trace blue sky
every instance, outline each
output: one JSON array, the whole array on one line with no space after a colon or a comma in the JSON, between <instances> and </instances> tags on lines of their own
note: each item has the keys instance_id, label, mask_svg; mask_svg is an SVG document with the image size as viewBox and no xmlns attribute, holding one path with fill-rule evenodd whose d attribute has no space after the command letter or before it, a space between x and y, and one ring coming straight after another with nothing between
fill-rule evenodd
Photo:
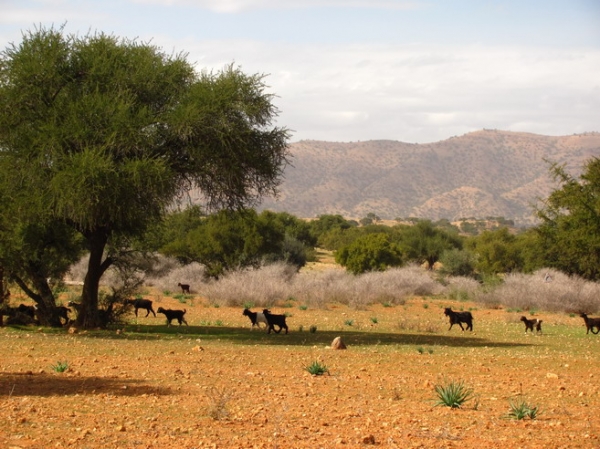
<instances>
[{"instance_id":1,"label":"blue sky","mask_svg":"<svg viewBox=\"0 0 600 449\"><path fill-rule=\"evenodd\" d=\"M266 79L280 112L277 124L292 129L292 141L307 139L338 141L388 139L419 143L432 142L484 128L558 135L600 130L600 0L177 0L0 0L0 48L21 40L21 32L39 26L66 25L66 32L82 34L96 31L152 42L167 52L184 52L199 70L217 71L232 62L248 73L269 74Z\"/></svg>"}]
</instances>

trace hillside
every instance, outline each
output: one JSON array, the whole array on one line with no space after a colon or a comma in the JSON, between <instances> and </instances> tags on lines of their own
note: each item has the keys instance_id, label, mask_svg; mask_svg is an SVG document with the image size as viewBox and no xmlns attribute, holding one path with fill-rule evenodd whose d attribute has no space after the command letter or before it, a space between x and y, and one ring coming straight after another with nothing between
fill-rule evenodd
<instances>
[{"instance_id":1,"label":"hillside","mask_svg":"<svg viewBox=\"0 0 600 449\"><path fill-rule=\"evenodd\" d=\"M503 216L520 224L527 224L533 221L532 206L538 198L545 198L556 186L549 173L549 161L564 164L570 173L579 174L586 161L595 156L600 156L600 132L558 137L490 130L483 130L439 142L426 144L413 144L393 141L342 142L302 141L291 144L292 165L287 167L278 199L266 198L260 208L276 211L285 211L301 217L313 217L323 214L339 214L349 218L361 218L372 212L384 220L412 216L436 220L443 218L454 220L465 217Z\"/></svg>"}]
</instances>

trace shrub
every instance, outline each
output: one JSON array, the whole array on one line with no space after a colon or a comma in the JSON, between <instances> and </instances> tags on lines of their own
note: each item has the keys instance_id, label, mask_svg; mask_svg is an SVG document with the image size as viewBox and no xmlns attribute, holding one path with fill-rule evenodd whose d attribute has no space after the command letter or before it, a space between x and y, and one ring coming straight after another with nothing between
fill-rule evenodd
<instances>
[{"instance_id":1,"label":"shrub","mask_svg":"<svg viewBox=\"0 0 600 449\"><path fill-rule=\"evenodd\" d=\"M539 412L538 407L533 407L521 399L517 401L509 401L510 410L507 417L514 419L519 420L526 418L534 419L538 416Z\"/></svg>"},{"instance_id":2,"label":"shrub","mask_svg":"<svg viewBox=\"0 0 600 449\"><path fill-rule=\"evenodd\" d=\"M329 372L328 367L327 369L326 365L322 364L318 361L314 361L309 365L305 367L305 370L309 372L312 375L318 376Z\"/></svg>"},{"instance_id":3,"label":"shrub","mask_svg":"<svg viewBox=\"0 0 600 449\"><path fill-rule=\"evenodd\" d=\"M540 270L529 275L519 273L507 275L503 283L491 289L486 290L477 295L476 300L487 305L502 305L508 308L526 310L543 310L557 312L577 312L584 309L592 313L598 311L599 305L597 299L600 295L600 285L574 276L568 276L557 271L545 270ZM550 271L553 279L550 283L544 281L545 273Z\"/></svg>"},{"instance_id":4,"label":"shrub","mask_svg":"<svg viewBox=\"0 0 600 449\"><path fill-rule=\"evenodd\" d=\"M452 381L445 386L441 385L436 385L435 390L438 397L438 401L435 405L441 405L453 408L460 408L462 405L473 397L473 390L465 385L463 381Z\"/></svg>"},{"instance_id":5,"label":"shrub","mask_svg":"<svg viewBox=\"0 0 600 449\"><path fill-rule=\"evenodd\" d=\"M58 361L56 364L51 366L52 370L56 372L62 373L68 370L68 363L65 361Z\"/></svg>"}]
</instances>

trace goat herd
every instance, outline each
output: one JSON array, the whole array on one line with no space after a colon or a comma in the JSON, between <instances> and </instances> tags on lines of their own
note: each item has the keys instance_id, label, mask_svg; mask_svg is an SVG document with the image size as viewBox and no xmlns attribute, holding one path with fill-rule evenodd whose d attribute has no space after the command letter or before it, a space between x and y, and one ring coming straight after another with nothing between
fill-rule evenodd
<instances>
[{"instance_id":1,"label":"goat herd","mask_svg":"<svg viewBox=\"0 0 600 449\"><path fill-rule=\"evenodd\" d=\"M473 317L470 311L460 312L452 311L451 308L445 308L444 314L449 317L450 326L449 331L454 324L458 324L464 332L464 329L462 323L465 323L467 330L473 330ZM584 312L580 313L580 317L583 318L587 329L586 334L589 334L590 330L594 334L598 334L600 331L600 318L590 318ZM538 319L528 319L524 316L521 316L520 320L525 324L525 334L529 330L533 333L535 327L537 333L542 333L542 320Z\"/></svg>"},{"instance_id":2,"label":"goat herd","mask_svg":"<svg viewBox=\"0 0 600 449\"><path fill-rule=\"evenodd\" d=\"M265 309L261 312L252 312L246 307L241 314L248 317L251 323L251 328L260 327L260 323L264 323L268 333L274 332L279 334L284 328L287 335L288 327L286 323L286 315L278 314L272 314L269 309ZM148 299L139 298L125 300L125 306L133 306L136 318L140 309L146 310L146 318L152 313L156 318L156 313L165 315L169 327L174 319L180 324L188 324L185 318L186 309L180 310L166 309L159 306L155 313L153 306L153 302ZM473 331L473 317L470 311L455 312L450 308L444 308L444 315L448 317L450 325L449 330L456 324L464 331L463 322L466 326L466 330ZM35 323L36 306L21 304L16 308L5 307L2 313L10 317L21 316L26 321L14 321L20 324ZM535 318L531 320L522 315L520 319L525 325L525 333L530 332L542 333L542 320ZM590 318L583 312L579 316L584 319L587 335L590 331L597 335L600 331L600 317ZM65 324L71 322L69 315L71 308L78 312L82 309L80 303L69 301L68 307L58 306L59 317L65 320ZM183 293L190 293L190 285L178 283Z\"/></svg>"}]
</instances>

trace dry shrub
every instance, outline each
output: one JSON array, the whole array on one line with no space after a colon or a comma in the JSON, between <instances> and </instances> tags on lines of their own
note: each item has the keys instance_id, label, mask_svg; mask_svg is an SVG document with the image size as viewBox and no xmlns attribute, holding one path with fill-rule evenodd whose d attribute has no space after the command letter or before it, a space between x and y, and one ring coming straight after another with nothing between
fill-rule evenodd
<instances>
[{"instance_id":1,"label":"dry shrub","mask_svg":"<svg viewBox=\"0 0 600 449\"><path fill-rule=\"evenodd\" d=\"M248 304L252 304L257 307L270 307L278 300L290 298L289 289L290 280L296 270L293 266L283 263L276 263L255 269L242 270L229 273L217 280L209 282L203 286L202 294L208 299L210 303L225 306L242 306Z\"/></svg>"},{"instance_id":2,"label":"dry shrub","mask_svg":"<svg viewBox=\"0 0 600 449\"><path fill-rule=\"evenodd\" d=\"M174 292L181 293L178 283L189 284L192 292L201 293L204 286L201 285L205 276L205 266L196 262L184 265L172 259L168 260L161 259L160 262L164 265L171 264L171 269L165 272L156 270L159 276L149 276L146 284L155 286L159 290L163 292Z\"/></svg>"},{"instance_id":3,"label":"dry shrub","mask_svg":"<svg viewBox=\"0 0 600 449\"><path fill-rule=\"evenodd\" d=\"M324 271L314 271L301 273L294 278L291 288L292 296L302 303L315 308L325 309L328 303L344 302L346 297L345 286L352 281L353 276L345 271L339 270L326 270Z\"/></svg>"},{"instance_id":4,"label":"dry shrub","mask_svg":"<svg viewBox=\"0 0 600 449\"><path fill-rule=\"evenodd\" d=\"M480 283L473 278L458 276L456 277L449 277L447 280L447 284L445 292L450 299L462 301L466 301L474 298L479 291L481 287Z\"/></svg>"},{"instance_id":5,"label":"dry shrub","mask_svg":"<svg viewBox=\"0 0 600 449\"><path fill-rule=\"evenodd\" d=\"M370 304L380 302L392 304L404 304L408 296L437 294L444 290L442 286L434 281L428 272L416 266L371 273L356 276L341 270L311 271L297 273L294 267L281 263L261 267L260 269L233 272L203 286L202 294L212 303L227 306L239 306L251 304L257 307L270 307L276 302L290 298L314 308L326 308L328 304L336 303L348 305L357 309L363 309Z\"/></svg>"},{"instance_id":6,"label":"dry shrub","mask_svg":"<svg viewBox=\"0 0 600 449\"><path fill-rule=\"evenodd\" d=\"M100 282L102 286L118 288L122 283L153 286L162 291L179 291L178 282L193 284L192 286L200 284L204 277L205 269L203 265L196 263L183 265L175 259L158 254L131 253L128 257L127 264L121 264L123 267L111 266L102 277ZM71 266L65 280L69 282L78 282L83 283L87 272L89 255L85 255L76 263Z\"/></svg>"},{"instance_id":7,"label":"dry shrub","mask_svg":"<svg viewBox=\"0 0 600 449\"><path fill-rule=\"evenodd\" d=\"M356 308L363 308L376 302L398 305L404 304L407 298L411 296L431 296L441 292L443 287L430 276L430 273L415 265L406 267L390 269L383 272L371 272L354 278L350 286L353 291L348 304Z\"/></svg>"},{"instance_id":8,"label":"dry shrub","mask_svg":"<svg viewBox=\"0 0 600 449\"><path fill-rule=\"evenodd\" d=\"M574 312L585 311L593 313L599 310L600 285L575 276L569 276L555 270L543 269L530 275L520 274L513 274L507 275L503 283L490 291L482 292L477 296L476 300L490 306L497 304L510 308L519 308L525 310L543 310L555 312ZM551 281L547 283L544 279L547 272L551 275Z\"/></svg>"}]
</instances>

